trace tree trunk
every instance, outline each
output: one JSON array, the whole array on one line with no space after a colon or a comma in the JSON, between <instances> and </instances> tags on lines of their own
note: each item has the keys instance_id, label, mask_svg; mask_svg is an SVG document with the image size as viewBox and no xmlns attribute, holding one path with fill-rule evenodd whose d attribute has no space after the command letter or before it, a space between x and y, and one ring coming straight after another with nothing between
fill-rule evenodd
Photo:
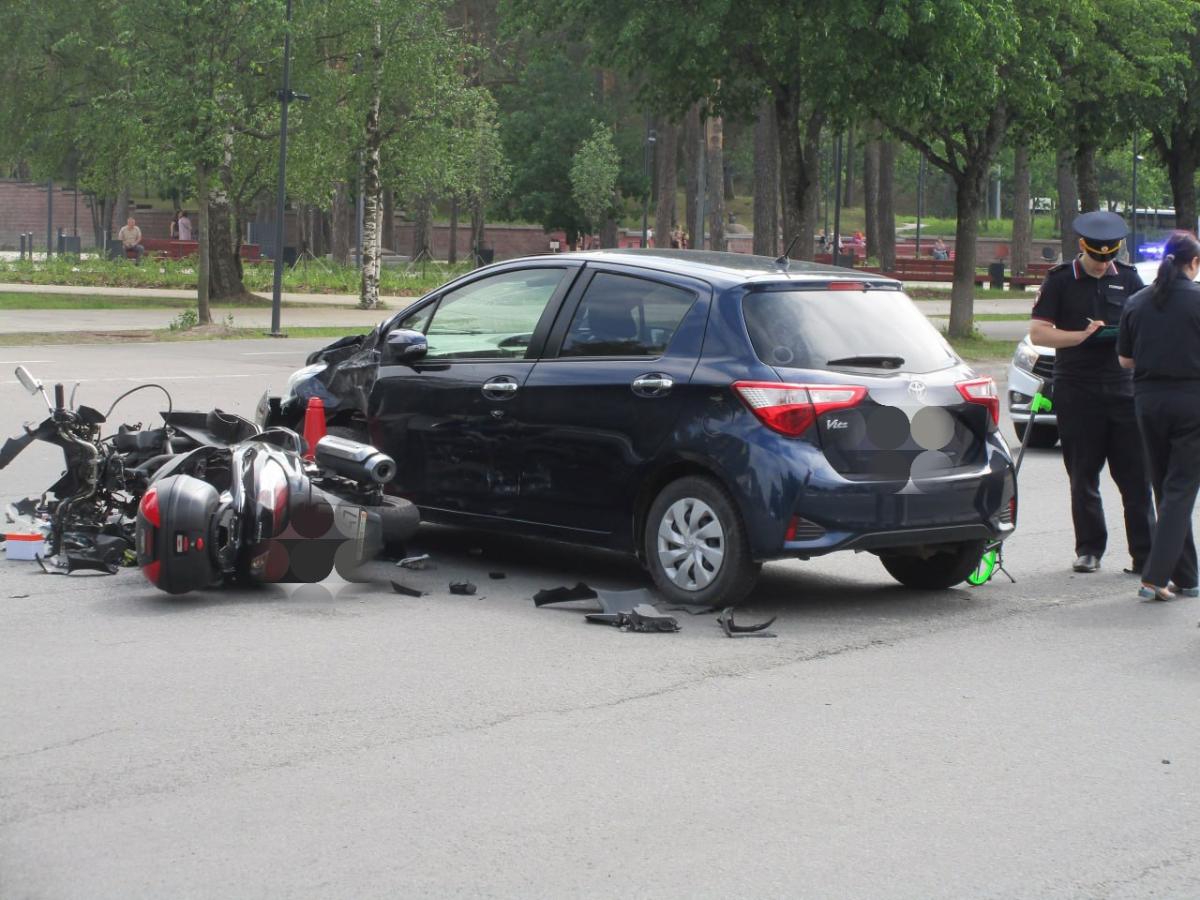
<instances>
[{"instance_id":1,"label":"tree trunk","mask_svg":"<svg viewBox=\"0 0 1200 900\"><path fill-rule=\"evenodd\" d=\"M727 154L723 154L724 159L722 168L723 178L723 199L726 204L731 203L735 198L735 196L732 173L732 165L727 158Z\"/></svg>"},{"instance_id":2,"label":"tree trunk","mask_svg":"<svg viewBox=\"0 0 1200 900\"><path fill-rule=\"evenodd\" d=\"M458 260L457 247L457 242L459 211L459 202L457 196L451 198L448 240L447 262L451 265L456 264Z\"/></svg>"},{"instance_id":3,"label":"tree trunk","mask_svg":"<svg viewBox=\"0 0 1200 900\"><path fill-rule=\"evenodd\" d=\"M656 179L657 193L655 206L654 233L654 243L656 248L669 248L672 232L676 226L677 150L679 127L674 123L664 118L659 121L657 129L656 164Z\"/></svg>"},{"instance_id":4,"label":"tree trunk","mask_svg":"<svg viewBox=\"0 0 1200 900\"><path fill-rule=\"evenodd\" d=\"M878 206L879 202L880 130L878 123L870 123L864 143L863 164L863 199L865 218L865 252L867 257L879 257L878 237L879 229Z\"/></svg>"},{"instance_id":5,"label":"tree trunk","mask_svg":"<svg viewBox=\"0 0 1200 900\"><path fill-rule=\"evenodd\" d=\"M725 251L725 207L724 186L723 121L721 117L717 116L710 119L707 134L707 147L708 155L706 165L707 187L707 213L709 224L711 250L718 251Z\"/></svg>"},{"instance_id":6,"label":"tree trunk","mask_svg":"<svg viewBox=\"0 0 1200 900\"><path fill-rule=\"evenodd\" d=\"M234 213L232 201L233 182L232 131L225 135L222 161L218 170L218 187L209 195L210 301L231 300L243 301L249 296L243 282L243 270L239 251L240 235L234 223ZM277 252L282 252L282 248L277 248Z\"/></svg>"},{"instance_id":7,"label":"tree trunk","mask_svg":"<svg viewBox=\"0 0 1200 900\"><path fill-rule=\"evenodd\" d=\"M694 104L687 112L684 129L685 158L685 228L690 248L701 249L702 233L697 221L700 203L699 184L700 155L704 140L701 121L699 104Z\"/></svg>"},{"instance_id":8,"label":"tree trunk","mask_svg":"<svg viewBox=\"0 0 1200 900\"><path fill-rule=\"evenodd\" d=\"M363 228L359 308L372 309L379 307L379 284L381 264L380 254L383 222L383 201L380 174L380 148L383 140L380 125L380 114L384 59L381 17L376 17L373 23L369 67L369 97L364 129L363 171L361 189L363 193ZM379 0L375 4L378 11Z\"/></svg>"},{"instance_id":9,"label":"tree trunk","mask_svg":"<svg viewBox=\"0 0 1200 900\"><path fill-rule=\"evenodd\" d=\"M413 205L413 216L414 222L412 238L411 256L414 262L420 259L432 259L431 237L432 233L432 207L431 199L426 195L421 195Z\"/></svg>"},{"instance_id":10,"label":"tree trunk","mask_svg":"<svg viewBox=\"0 0 1200 900\"><path fill-rule=\"evenodd\" d=\"M131 194L129 188L125 188L119 195L116 206L116 219L122 227L126 224L127 220L131 213L132 205Z\"/></svg>"},{"instance_id":11,"label":"tree trunk","mask_svg":"<svg viewBox=\"0 0 1200 900\"><path fill-rule=\"evenodd\" d=\"M1096 146L1091 144L1081 144L1076 151L1075 160L1078 191L1081 212L1091 212L1100 210L1100 194L1098 178L1096 167Z\"/></svg>"},{"instance_id":12,"label":"tree trunk","mask_svg":"<svg viewBox=\"0 0 1200 900\"><path fill-rule=\"evenodd\" d=\"M1031 248L1031 221L1030 216L1031 176L1028 144L1022 142L1014 150L1014 173L1013 220L1011 258L1011 269L1013 274L1023 274L1028 270Z\"/></svg>"},{"instance_id":13,"label":"tree trunk","mask_svg":"<svg viewBox=\"0 0 1200 900\"><path fill-rule=\"evenodd\" d=\"M800 220L799 224L801 239L800 243L807 248L807 259L812 259L813 237L816 233L820 210L820 168L821 134L824 123L823 114L811 114L804 124L804 132L802 144L802 170L806 187L804 197L800 204Z\"/></svg>"},{"instance_id":14,"label":"tree trunk","mask_svg":"<svg viewBox=\"0 0 1200 900\"><path fill-rule=\"evenodd\" d=\"M471 225L470 244L472 251L472 265L479 265L479 250L484 246L484 203L482 198L477 198L472 202L471 213Z\"/></svg>"},{"instance_id":15,"label":"tree trunk","mask_svg":"<svg viewBox=\"0 0 1200 900\"><path fill-rule=\"evenodd\" d=\"M600 249L606 249L617 248L619 241L618 228L618 224L616 219L612 217L607 217L598 230L599 244Z\"/></svg>"},{"instance_id":16,"label":"tree trunk","mask_svg":"<svg viewBox=\"0 0 1200 900\"><path fill-rule=\"evenodd\" d=\"M894 184L896 145L892 140L881 140L878 189L878 257L883 271L894 271L896 252L895 241L896 236L895 215L895 191Z\"/></svg>"},{"instance_id":17,"label":"tree trunk","mask_svg":"<svg viewBox=\"0 0 1200 900\"><path fill-rule=\"evenodd\" d=\"M967 163L964 173L955 177L957 222L955 236L955 254L949 328L949 334L954 337L969 337L973 331L973 304L975 283L976 245L979 229L979 212L984 202L990 161Z\"/></svg>"},{"instance_id":18,"label":"tree trunk","mask_svg":"<svg viewBox=\"0 0 1200 900\"><path fill-rule=\"evenodd\" d=\"M1176 214L1175 228L1195 233L1197 226L1197 208L1195 183L1197 166L1197 154L1191 145L1176 143L1174 149L1168 160L1168 170Z\"/></svg>"},{"instance_id":19,"label":"tree trunk","mask_svg":"<svg viewBox=\"0 0 1200 900\"><path fill-rule=\"evenodd\" d=\"M395 198L393 189L389 187L384 187L382 195L382 221L381 246L394 253L396 252L395 220Z\"/></svg>"},{"instance_id":20,"label":"tree trunk","mask_svg":"<svg viewBox=\"0 0 1200 900\"><path fill-rule=\"evenodd\" d=\"M209 295L210 278L209 221L209 186L210 174L205 164L197 162L195 166L197 193L198 218L196 238L198 247L197 298L198 304L197 311L199 324L206 325L212 323Z\"/></svg>"},{"instance_id":21,"label":"tree trunk","mask_svg":"<svg viewBox=\"0 0 1200 900\"><path fill-rule=\"evenodd\" d=\"M1060 231L1062 259L1067 260L1072 259L1077 253L1077 243L1072 224L1078 212L1078 204L1077 187L1073 163L1073 155L1070 150L1060 149L1056 157L1056 177L1059 203L1058 218Z\"/></svg>"},{"instance_id":22,"label":"tree trunk","mask_svg":"<svg viewBox=\"0 0 1200 900\"><path fill-rule=\"evenodd\" d=\"M350 201L348 184L342 180L335 184L332 200L331 240L333 260L345 266L351 265L351 234L353 222L353 207Z\"/></svg>"},{"instance_id":23,"label":"tree trunk","mask_svg":"<svg viewBox=\"0 0 1200 900\"><path fill-rule=\"evenodd\" d=\"M753 204L754 211L753 230L754 243L753 250L755 254L776 257L779 252L778 241L779 219L778 213L779 197L779 150L774 107L769 99L763 101L758 110L754 131L754 181Z\"/></svg>"},{"instance_id":24,"label":"tree trunk","mask_svg":"<svg viewBox=\"0 0 1200 900\"><path fill-rule=\"evenodd\" d=\"M783 240L785 247L795 241L791 258L811 260L813 255L812 229L815 224L818 177L817 172L820 130L824 121L823 113L816 110L803 111L799 96L789 86L776 84L773 89L779 145L781 207L783 211ZM804 135L800 134L803 123Z\"/></svg>"},{"instance_id":25,"label":"tree trunk","mask_svg":"<svg viewBox=\"0 0 1200 900\"><path fill-rule=\"evenodd\" d=\"M850 207L854 205L854 175L853 164L855 156L855 136L853 123L848 128L845 149L845 174L843 200L843 207Z\"/></svg>"}]
</instances>

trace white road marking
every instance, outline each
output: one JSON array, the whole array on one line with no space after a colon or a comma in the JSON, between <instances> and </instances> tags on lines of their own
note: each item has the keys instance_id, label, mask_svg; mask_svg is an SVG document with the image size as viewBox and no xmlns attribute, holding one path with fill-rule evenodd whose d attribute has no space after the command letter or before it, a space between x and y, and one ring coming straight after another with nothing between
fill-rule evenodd
<instances>
[{"instance_id":1,"label":"white road marking","mask_svg":"<svg viewBox=\"0 0 1200 900\"><path fill-rule=\"evenodd\" d=\"M55 362L52 360L24 359L18 359L16 360L0 360L0 365L20 364L39 363L48 363Z\"/></svg>"}]
</instances>

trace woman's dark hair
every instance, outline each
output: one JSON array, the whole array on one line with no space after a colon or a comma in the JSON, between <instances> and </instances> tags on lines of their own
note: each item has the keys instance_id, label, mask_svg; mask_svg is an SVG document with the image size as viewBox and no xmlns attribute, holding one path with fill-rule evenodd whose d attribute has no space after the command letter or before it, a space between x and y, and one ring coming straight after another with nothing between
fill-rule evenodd
<instances>
[{"instance_id":1,"label":"woman's dark hair","mask_svg":"<svg viewBox=\"0 0 1200 900\"><path fill-rule=\"evenodd\" d=\"M1200 256L1200 242L1191 232L1177 231L1172 234L1164 244L1162 261L1153 283L1151 298L1157 308L1162 309L1165 305L1171 284L1179 277L1184 277L1181 269Z\"/></svg>"}]
</instances>

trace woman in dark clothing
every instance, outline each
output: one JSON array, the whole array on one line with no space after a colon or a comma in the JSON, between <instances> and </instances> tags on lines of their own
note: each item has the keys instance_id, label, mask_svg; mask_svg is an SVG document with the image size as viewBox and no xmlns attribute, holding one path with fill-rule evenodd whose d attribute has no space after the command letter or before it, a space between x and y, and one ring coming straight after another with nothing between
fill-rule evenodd
<instances>
[{"instance_id":1,"label":"woman in dark clothing","mask_svg":"<svg viewBox=\"0 0 1200 900\"><path fill-rule=\"evenodd\" d=\"M1177 592L1187 596L1200 596L1197 558L1190 522L1200 484L1200 285L1193 283L1200 268L1200 242L1190 233L1176 232L1164 246L1164 258L1153 284L1133 295L1121 317L1117 351L1121 366L1133 369L1136 412L1158 508L1158 518L1150 554L1143 567L1139 597L1146 600L1171 600Z\"/></svg>"}]
</instances>

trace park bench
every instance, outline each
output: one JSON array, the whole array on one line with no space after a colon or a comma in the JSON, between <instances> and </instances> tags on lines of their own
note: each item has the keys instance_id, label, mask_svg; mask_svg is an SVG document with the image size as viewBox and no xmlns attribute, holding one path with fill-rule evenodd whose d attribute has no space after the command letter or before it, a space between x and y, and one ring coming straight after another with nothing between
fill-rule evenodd
<instances>
[{"instance_id":1,"label":"park bench","mask_svg":"<svg viewBox=\"0 0 1200 900\"><path fill-rule=\"evenodd\" d=\"M954 275L954 260L938 260L922 258L900 258L896 259L893 271L886 273L902 281L952 282ZM988 278L986 273L975 272L974 280L977 285L985 284Z\"/></svg>"},{"instance_id":2,"label":"park bench","mask_svg":"<svg viewBox=\"0 0 1200 900\"><path fill-rule=\"evenodd\" d=\"M142 244L147 254L161 258L179 260L198 255L200 244L196 241L187 241L153 238L143 238ZM240 257L246 261L259 261L262 257L260 244L242 244L240 250ZM132 259L132 254L125 254Z\"/></svg>"}]
</instances>

